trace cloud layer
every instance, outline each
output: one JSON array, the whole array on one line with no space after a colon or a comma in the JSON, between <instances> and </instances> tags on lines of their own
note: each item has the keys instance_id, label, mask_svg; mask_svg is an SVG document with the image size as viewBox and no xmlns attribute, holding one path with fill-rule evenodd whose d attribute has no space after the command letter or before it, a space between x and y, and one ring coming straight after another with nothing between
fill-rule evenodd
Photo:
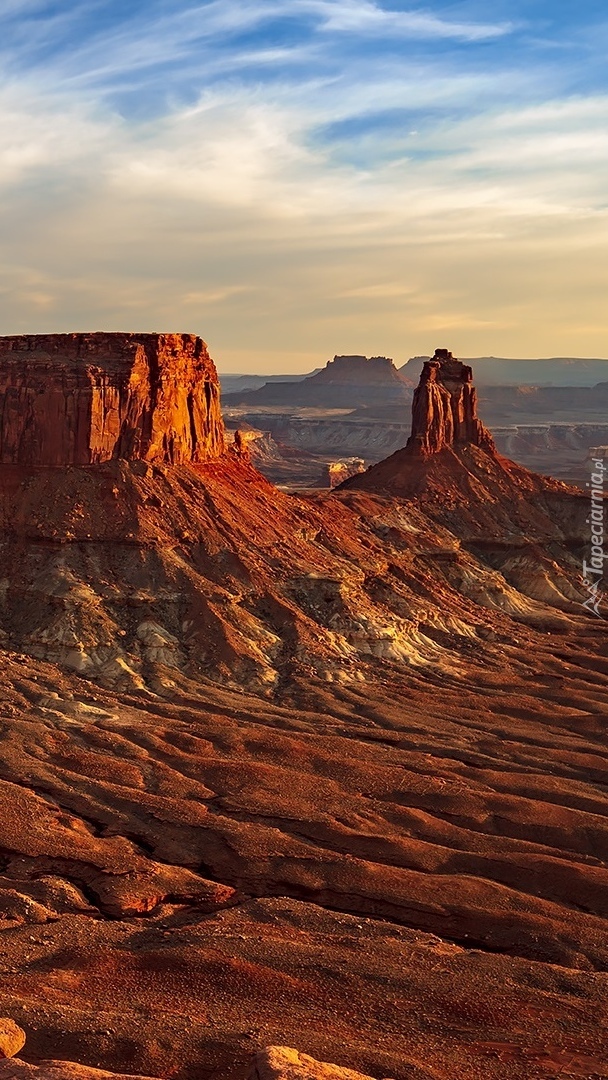
<instances>
[{"instance_id":1,"label":"cloud layer","mask_svg":"<svg viewBox=\"0 0 608 1080\"><path fill-rule=\"evenodd\" d=\"M509 10L489 23L486 8L437 2L424 8L360 0L214 0L208 3L134 3L58 4L0 2L0 236L0 312L4 332L83 329L181 329L202 332L222 369L303 370L338 352L388 353L401 360L444 343L458 353L606 355L608 323L605 301L608 274L606 189L608 100L600 58L607 34L591 4L587 23L567 24L541 3L509 3Z\"/></svg>"}]
</instances>

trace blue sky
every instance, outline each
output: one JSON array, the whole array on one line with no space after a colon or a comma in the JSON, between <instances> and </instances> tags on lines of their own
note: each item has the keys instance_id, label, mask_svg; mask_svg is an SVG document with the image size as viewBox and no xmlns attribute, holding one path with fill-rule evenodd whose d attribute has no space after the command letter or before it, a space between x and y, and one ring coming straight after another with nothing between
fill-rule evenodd
<instances>
[{"instance_id":1,"label":"blue sky","mask_svg":"<svg viewBox=\"0 0 608 1080\"><path fill-rule=\"evenodd\" d=\"M211 0L205 3L0 1L0 332L84 329L185 329L203 334L222 369L305 370L337 352L387 353L399 360L444 344L462 355L607 355L608 215L608 9L604 1L463 3L354 0Z\"/></svg>"}]
</instances>

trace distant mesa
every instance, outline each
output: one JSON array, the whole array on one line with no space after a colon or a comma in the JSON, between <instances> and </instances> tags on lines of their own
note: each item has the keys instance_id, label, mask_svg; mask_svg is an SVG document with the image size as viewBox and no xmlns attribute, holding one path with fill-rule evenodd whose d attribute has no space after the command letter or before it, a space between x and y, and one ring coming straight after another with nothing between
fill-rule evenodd
<instances>
[{"instance_id":1,"label":"distant mesa","mask_svg":"<svg viewBox=\"0 0 608 1080\"><path fill-rule=\"evenodd\" d=\"M336 355L322 370L298 382L280 382L268 383L257 390L241 391L224 395L224 403L229 405L318 407L323 408L350 408L373 404L397 404L410 401L414 383L403 376L396 368L392 359L379 356L368 358L362 355Z\"/></svg>"},{"instance_id":2,"label":"distant mesa","mask_svg":"<svg viewBox=\"0 0 608 1080\"><path fill-rule=\"evenodd\" d=\"M304 373L267 375L249 374L218 373L223 393L240 393L244 391L256 390L269 383L291 383L300 382L322 370L317 368L312 371Z\"/></svg>"},{"instance_id":3,"label":"distant mesa","mask_svg":"<svg viewBox=\"0 0 608 1080\"><path fill-rule=\"evenodd\" d=\"M89 465L119 458L172 463L203 462L220 456L225 450L217 372L202 338L189 334L77 333L50 335L26 335L0 338L0 463L39 466Z\"/></svg>"},{"instance_id":4,"label":"distant mesa","mask_svg":"<svg viewBox=\"0 0 608 1080\"><path fill-rule=\"evenodd\" d=\"M411 382L400 375L394 365L394 361L390 358L382 356L367 357L362 355L336 355L317 374L310 377L310 383L314 380L316 385L327 384L348 385L352 383L376 385L390 384L397 385L403 384L413 386Z\"/></svg>"},{"instance_id":5,"label":"distant mesa","mask_svg":"<svg viewBox=\"0 0 608 1080\"><path fill-rule=\"evenodd\" d=\"M481 388L529 385L543 387L592 387L608 378L608 359L600 359L560 357L532 359L513 359L490 356L472 358L465 358L463 362L474 367L477 385ZM401 374L415 383L420 375L424 362L430 360L430 356L414 356L398 369Z\"/></svg>"}]
</instances>

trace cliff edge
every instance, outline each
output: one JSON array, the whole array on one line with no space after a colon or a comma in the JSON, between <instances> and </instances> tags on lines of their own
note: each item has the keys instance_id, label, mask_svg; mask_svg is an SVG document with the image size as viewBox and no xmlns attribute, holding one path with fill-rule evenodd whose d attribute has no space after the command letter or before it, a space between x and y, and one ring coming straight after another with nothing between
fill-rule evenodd
<instances>
[{"instance_id":1,"label":"cliff edge","mask_svg":"<svg viewBox=\"0 0 608 1080\"><path fill-rule=\"evenodd\" d=\"M0 464L35 466L89 465L120 458L172 463L205 462L224 453L224 429L220 411L218 375L202 338L189 334L77 333L0 337Z\"/></svg>"}]
</instances>

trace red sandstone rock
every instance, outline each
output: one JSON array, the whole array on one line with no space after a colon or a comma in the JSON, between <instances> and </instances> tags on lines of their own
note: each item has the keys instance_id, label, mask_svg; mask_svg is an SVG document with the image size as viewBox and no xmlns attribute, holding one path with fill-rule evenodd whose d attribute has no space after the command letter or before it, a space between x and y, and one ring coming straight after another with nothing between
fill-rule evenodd
<instances>
[{"instance_id":1,"label":"red sandstone rock","mask_svg":"<svg viewBox=\"0 0 608 1080\"><path fill-rule=\"evenodd\" d=\"M45 1060L36 1065L18 1059L0 1063L0 1080L151 1080L149 1078L136 1075L112 1072L79 1064L71 1061L53 1060Z\"/></svg>"},{"instance_id":2,"label":"red sandstone rock","mask_svg":"<svg viewBox=\"0 0 608 1080\"><path fill-rule=\"evenodd\" d=\"M572 555L575 522L588 513L586 496L502 462L479 445L445 446L440 454L404 450L370 474L381 497L356 489L295 498L275 490L232 453L196 469L113 460L92 468L0 468L0 1012L16 1016L28 1033L28 1057L41 1065L10 1064L2 1070L11 1080L113 1080L91 1071L95 1065L181 1080L243 1080L254 1049L283 1042L307 1049L289 1065L333 1070L314 1080L338 1080L334 1068L318 1063L342 1059L365 1075L409 1077L411 1080L528 1080L539 1072L600 1076L608 1059L608 1033L597 1018L606 1009L602 974L608 969L607 767L600 752L608 686L601 620L558 621L554 637L540 631L548 608L527 601L500 573L521 579L533 597L547 588L548 604L566 574L579 573ZM418 504L385 498L384 477L427 476L428 496ZM560 563L541 563L543 544Z\"/></svg>"},{"instance_id":3,"label":"red sandstone rock","mask_svg":"<svg viewBox=\"0 0 608 1080\"><path fill-rule=\"evenodd\" d=\"M325 487L334 488L338 486L351 476L359 475L365 471L365 463L363 459L356 457L349 458L327 463L324 467L321 474L321 482Z\"/></svg>"},{"instance_id":4,"label":"red sandstone rock","mask_svg":"<svg viewBox=\"0 0 608 1080\"><path fill-rule=\"evenodd\" d=\"M296 1050L288 1047L271 1046L256 1054L247 1080L371 1080L371 1078L353 1070L318 1061L308 1055L300 1053Z\"/></svg>"},{"instance_id":5,"label":"red sandstone rock","mask_svg":"<svg viewBox=\"0 0 608 1080\"><path fill-rule=\"evenodd\" d=\"M5 1018L0 1018L0 1058L11 1058L19 1052L25 1044L25 1034L21 1028L11 1019Z\"/></svg>"},{"instance_id":6,"label":"red sandstone rock","mask_svg":"<svg viewBox=\"0 0 608 1080\"><path fill-rule=\"evenodd\" d=\"M546 555L538 547L539 538L555 538L557 528L576 545L583 543L583 494L552 478L537 474L498 454L490 433L477 416L477 401L471 368L457 360L445 349L437 349L433 360L426 361L412 402L412 430L406 446L359 474L346 479L337 490L359 490L411 500L443 526L467 541L481 542L487 556L489 540L501 540L503 555L508 548L515 523L531 553L525 561L511 551L515 573L508 572L517 588L529 589L529 579L534 578L533 597L544 600L551 588L540 584L540 573L552 578L554 572ZM568 584L564 583L568 608L578 599L576 562L570 563ZM507 560L498 554L492 563L494 568L507 566ZM565 515L556 508L570 506Z\"/></svg>"},{"instance_id":7,"label":"red sandstone rock","mask_svg":"<svg viewBox=\"0 0 608 1080\"><path fill-rule=\"evenodd\" d=\"M205 461L222 455L225 446L220 410L218 375L202 338L186 334L79 333L55 335L29 335L0 338L0 463L34 465L84 465L120 458L177 463Z\"/></svg>"},{"instance_id":8,"label":"red sandstone rock","mask_svg":"<svg viewBox=\"0 0 608 1080\"><path fill-rule=\"evenodd\" d=\"M418 387L415 391L412 408L412 429L408 445L423 453L434 453L448 446L468 443L488 449L495 449L492 437L477 416L477 397L475 388L472 383L472 369L453 357L447 349L437 349L433 360L425 362Z\"/></svg>"}]
</instances>

